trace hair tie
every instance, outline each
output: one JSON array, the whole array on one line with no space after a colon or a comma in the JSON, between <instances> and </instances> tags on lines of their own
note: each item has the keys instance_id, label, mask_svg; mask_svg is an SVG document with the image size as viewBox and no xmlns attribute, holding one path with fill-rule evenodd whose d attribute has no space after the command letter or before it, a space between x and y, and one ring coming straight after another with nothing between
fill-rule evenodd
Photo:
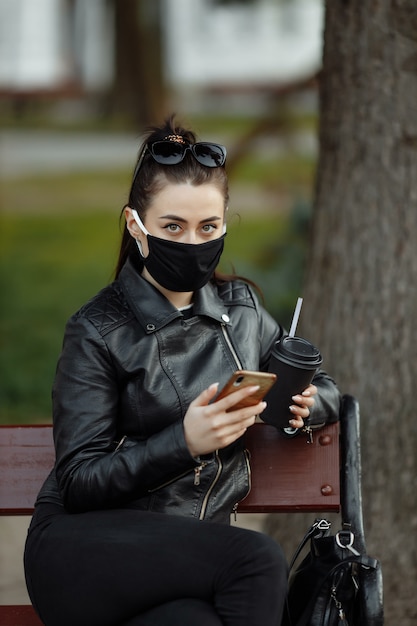
<instances>
[{"instance_id":1,"label":"hair tie","mask_svg":"<svg viewBox=\"0 0 417 626\"><path fill-rule=\"evenodd\" d=\"M178 143L185 145L187 143L181 135L173 134L172 134L165 137L164 140L166 140Z\"/></svg>"}]
</instances>

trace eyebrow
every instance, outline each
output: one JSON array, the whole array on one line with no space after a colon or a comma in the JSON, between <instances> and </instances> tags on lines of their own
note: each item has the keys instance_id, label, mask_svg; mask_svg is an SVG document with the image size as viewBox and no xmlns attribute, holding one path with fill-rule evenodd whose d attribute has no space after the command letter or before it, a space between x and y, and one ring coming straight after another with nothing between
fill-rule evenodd
<instances>
[{"instance_id":1,"label":"eyebrow","mask_svg":"<svg viewBox=\"0 0 417 626\"><path fill-rule=\"evenodd\" d=\"M187 220L179 216L171 214L168 215L160 216L159 220L160 219L165 219L172 220L184 223L188 222L187 221ZM199 223L206 223L216 221L220 221L222 218L219 216L213 216L208 218L207 218L200 221Z\"/></svg>"}]
</instances>

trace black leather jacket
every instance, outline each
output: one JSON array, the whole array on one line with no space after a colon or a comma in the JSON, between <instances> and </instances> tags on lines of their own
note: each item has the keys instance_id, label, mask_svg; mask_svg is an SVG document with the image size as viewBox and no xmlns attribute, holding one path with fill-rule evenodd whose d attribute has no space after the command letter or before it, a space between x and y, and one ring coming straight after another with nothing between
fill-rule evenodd
<instances>
[{"instance_id":1,"label":"black leather jacket","mask_svg":"<svg viewBox=\"0 0 417 626\"><path fill-rule=\"evenodd\" d=\"M267 370L271 348L284 331L258 303L251 289L240 280L218 285L209 283L195 294L193 313L188 319L139 274L128 260L117 280L102 291L69 320L53 389L56 465L38 496L38 502L62 503L69 512L118 507L128 507L227 522L234 505L246 495L250 487L250 466L242 439L217 452L198 459L191 457L184 438L183 419L190 402L212 383L218 381L221 387L236 369ZM323 371L313 380L320 389L314 413L337 417L339 409L339 393L333 381Z\"/></svg>"}]
</instances>

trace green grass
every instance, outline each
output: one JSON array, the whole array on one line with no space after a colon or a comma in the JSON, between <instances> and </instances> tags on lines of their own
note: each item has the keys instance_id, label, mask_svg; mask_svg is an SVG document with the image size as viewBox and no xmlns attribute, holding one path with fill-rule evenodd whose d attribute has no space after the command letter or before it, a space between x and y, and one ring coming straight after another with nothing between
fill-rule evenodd
<instances>
[{"instance_id":1,"label":"green grass","mask_svg":"<svg viewBox=\"0 0 417 626\"><path fill-rule=\"evenodd\" d=\"M310 189L313 181L315 170L315 161L311 158L294 155L283 158L265 159L257 159L245 158L239 162L233 175L234 179L243 181L247 184L258 184L260 180L265 187L276 189L281 188L301 188Z\"/></svg>"},{"instance_id":2,"label":"green grass","mask_svg":"<svg viewBox=\"0 0 417 626\"><path fill-rule=\"evenodd\" d=\"M1 276L1 291L3 295L3 303L1 311L1 422L45 421L50 415L50 388L61 343L66 319L85 301L109 281L114 266L118 232L117 216L106 213L98 218L96 214L80 215L21 216L9 215L2 217Z\"/></svg>"},{"instance_id":3,"label":"green grass","mask_svg":"<svg viewBox=\"0 0 417 626\"><path fill-rule=\"evenodd\" d=\"M123 116L111 115L100 115L95 112L89 116L78 119L74 118L62 118L54 114L56 107L54 102L28 102L27 108L19 115L14 115L9 102L0 103L0 128L17 129L57 130L70 133L75 131L88 132L131 132L138 133L141 129L135 129L133 121ZM260 124L258 112L250 115L236 113L211 115L201 114L183 114L179 112L177 117L179 121L194 128L199 136L206 139L216 134L231 134L240 137ZM316 132L318 119L315 111L304 111L298 110L292 106L292 101L290 97L287 101L277 101L275 108L271 108L266 115L271 121L273 126L280 127L284 124L299 130L305 129Z\"/></svg>"}]
</instances>

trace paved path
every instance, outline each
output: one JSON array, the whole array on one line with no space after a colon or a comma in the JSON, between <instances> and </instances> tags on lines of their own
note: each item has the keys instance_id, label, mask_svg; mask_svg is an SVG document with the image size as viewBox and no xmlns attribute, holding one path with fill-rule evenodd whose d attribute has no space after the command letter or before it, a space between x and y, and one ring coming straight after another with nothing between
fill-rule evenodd
<instances>
[{"instance_id":1,"label":"paved path","mask_svg":"<svg viewBox=\"0 0 417 626\"><path fill-rule=\"evenodd\" d=\"M12 178L30 174L56 173L69 171L98 170L112 169L116 167L133 167L141 141L132 134L75 133L71 132L66 133L49 131L13 131L0 131L0 178Z\"/></svg>"},{"instance_id":2,"label":"paved path","mask_svg":"<svg viewBox=\"0 0 417 626\"><path fill-rule=\"evenodd\" d=\"M56 172L112 169L116 167L133 167L142 138L131 133L109 133L65 132L34 130L2 130L0 134L0 179L10 178L30 174L38 174ZM309 132L294 135L291 141L292 150L313 157L317 151L316 138ZM264 138L254 141L253 149L266 157L270 154L288 151L288 145L277 137ZM225 137L217 141L224 141L231 154L233 146L232 140Z\"/></svg>"}]
</instances>

